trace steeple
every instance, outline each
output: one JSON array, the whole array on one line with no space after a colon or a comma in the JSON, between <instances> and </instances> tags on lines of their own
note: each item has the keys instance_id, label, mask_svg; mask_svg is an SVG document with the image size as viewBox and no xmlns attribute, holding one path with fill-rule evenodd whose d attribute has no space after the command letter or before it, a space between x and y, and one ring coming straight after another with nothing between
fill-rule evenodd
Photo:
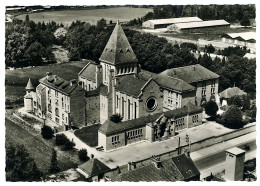
<instances>
[{"instance_id":1,"label":"steeple","mask_svg":"<svg viewBox=\"0 0 260 186\"><path fill-rule=\"evenodd\" d=\"M31 82L30 77L27 84L28 85L24 88L28 91L29 90L34 90L34 88Z\"/></svg>"},{"instance_id":2,"label":"steeple","mask_svg":"<svg viewBox=\"0 0 260 186\"><path fill-rule=\"evenodd\" d=\"M137 63L137 59L134 53L132 48L129 43L127 38L120 24L119 25L119 21L117 21L117 23L103 52L100 58L100 61L112 64L113 65L119 65L133 63Z\"/></svg>"}]
</instances>

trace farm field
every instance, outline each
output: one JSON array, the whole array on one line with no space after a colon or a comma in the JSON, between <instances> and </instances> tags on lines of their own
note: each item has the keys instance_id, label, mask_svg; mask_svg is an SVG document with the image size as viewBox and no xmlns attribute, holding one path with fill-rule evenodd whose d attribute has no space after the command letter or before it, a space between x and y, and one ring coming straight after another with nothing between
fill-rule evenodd
<instances>
[{"instance_id":1,"label":"farm field","mask_svg":"<svg viewBox=\"0 0 260 186\"><path fill-rule=\"evenodd\" d=\"M87 22L91 24L96 24L98 20L102 18L106 19L109 22L111 19L114 23L118 20L123 22L131 20L135 18L141 17L145 15L149 12L153 11L152 9L146 8L142 8L120 7L113 7L111 8L94 9L78 10L67 10L55 11L41 12L33 13L29 14L30 18L30 20L32 20L36 22L43 22L41 21L48 22L53 21L57 23L62 23L66 26L68 26L74 21L78 20ZM15 17L22 20L26 20L25 19L26 14L25 14Z\"/></svg>"},{"instance_id":2,"label":"farm field","mask_svg":"<svg viewBox=\"0 0 260 186\"><path fill-rule=\"evenodd\" d=\"M6 118L5 120L6 134L6 143L10 143L10 142L14 145L24 145L30 155L35 161L36 164L40 171L42 171L45 175L48 171L51 159L52 151L54 147L54 139L53 139L49 141L43 140L40 134L35 136L36 135L33 135L28 131ZM75 167L79 164L81 163L77 158L77 157L76 153L70 152L65 152L58 150L57 152L58 164L61 170L66 170L70 168Z\"/></svg>"},{"instance_id":3,"label":"farm field","mask_svg":"<svg viewBox=\"0 0 260 186\"><path fill-rule=\"evenodd\" d=\"M32 82L35 87L39 84L39 79L45 76L46 76L46 72L51 72L54 74L67 80L76 79L78 74L83 67L89 62L87 61L80 61L78 62L71 62L60 64L56 64L45 66L40 66L36 67L19 69L11 70L6 70L5 78L6 93L5 91L6 98L12 99L22 99L25 94L25 87L30 77Z\"/></svg>"}]
</instances>

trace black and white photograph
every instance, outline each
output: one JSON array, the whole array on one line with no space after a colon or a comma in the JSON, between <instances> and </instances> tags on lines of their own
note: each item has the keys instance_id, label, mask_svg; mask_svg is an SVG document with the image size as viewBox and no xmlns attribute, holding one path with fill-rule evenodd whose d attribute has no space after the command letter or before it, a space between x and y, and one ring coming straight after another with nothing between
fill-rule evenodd
<instances>
[{"instance_id":1,"label":"black and white photograph","mask_svg":"<svg viewBox=\"0 0 260 186\"><path fill-rule=\"evenodd\" d=\"M88 4L83 2L71 4L37 1L28 3L18 1L3 5L2 40L3 49L2 54L2 117L2 170L3 182L129 182L133 184L139 182L190 182L194 183L240 181L257 183L256 157L257 153L257 121L256 58L256 9L259 8L254 1L226 4L186 2L169 1L153 4L143 0L140 5L128 1L122 4L107 3Z\"/></svg>"}]
</instances>

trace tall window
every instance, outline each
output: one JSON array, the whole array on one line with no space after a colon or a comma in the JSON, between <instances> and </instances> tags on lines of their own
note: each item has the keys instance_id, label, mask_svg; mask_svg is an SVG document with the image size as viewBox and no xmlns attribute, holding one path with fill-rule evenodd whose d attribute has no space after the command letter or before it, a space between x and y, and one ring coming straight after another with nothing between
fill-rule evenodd
<instances>
[{"instance_id":1,"label":"tall window","mask_svg":"<svg viewBox=\"0 0 260 186\"><path fill-rule=\"evenodd\" d=\"M64 100L62 96L62 108L64 108Z\"/></svg>"},{"instance_id":2,"label":"tall window","mask_svg":"<svg viewBox=\"0 0 260 186\"><path fill-rule=\"evenodd\" d=\"M55 91L55 96L58 97L58 91Z\"/></svg>"},{"instance_id":3,"label":"tall window","mask_svg":"<svg viewBox=\"0 0 260 186\"><path fill-rule=\"evenodd\" d=\"M51 102L50 104L49 102L48 107L48 111L51 112L52 112Z\"/></svg>"},{"instance_id":4,"label":"tall window","mask_svg":"<svg viewBox=\"0 0 260 186\"><path fill-rule=\"evenodd\" d=\"M211 83L211 93L212 95L215 94L215 80L212 80Z\"/></svg>"},{"instance_id":5,"label":"tall window","mask_svg":"<svg viewBox=\"0 0 260 186\"><path fill-rule=\"evenodd\" d=\"M173 101L172 94L173 96L173 92L169 91L168 92L168 106L172 106Z\"/></svg>"},{"instance_id":6,"label":"tall window","mask_svg":"<svg viewBox=\"0 0 260 186\"><path fill-rule=\"evenodd\" d=\"M119 102L119 98L117 94L116 99L116 106L118 109Z\"/></svg>"},{"instance_id":7,"label":"tall window","mask_svg":"<svg viewBox=\"0 0 260 186\"><path fill-rule=\"evenodd\" d=\"M203 81L202 84L202 96L206 96L206 81Z\"/></svg>"},{"instance_id":8,"label":"tall window","mask_svg":"<svg viewBox=\"0 0 260 186\"><path fill-rule=\"evenodd\" d=\"M137 117L137 106L135 101L134 103L134 119L138 118Z\"/></svg>"},{"instance_id":9,"label":"tall window","mask_svg":"<svg viewBox=\"0 0 260 186\"><path fill-rule=\"evenodd\" d=\"M55 114L58 118L59 116L59 109L57 108L55 108Z\"/></svg>"},{"instance_id":10,"label":"tall window","mask_svg":"<svg viewBox=\"0 0 260 186\"><path fill-rule=\"evenodd\" d=\"M130 114L131 116L130 109L130 100L128 98L128 119L130 119Z\"/></svg>"},{"instance_id":11,"label":"tall window","mask_svg":"<svg viewBox=\"0 0 260 186\"><path fill-rule=\"evenodd\" d=\"M124 118L124 98L122 96L122 115Z\"/></svg>"},{"instance_id":12,"label":"tall window","mask_svg":"<svg viewBox=\"0 0 260 186\"><path fill-rule=\"evenodd\" d=\"M105 75L105 83L106 81L106 76L107 68L106 70L107 65L105 65L105 71L104 69Z\"/></svg>"}]
</instances>

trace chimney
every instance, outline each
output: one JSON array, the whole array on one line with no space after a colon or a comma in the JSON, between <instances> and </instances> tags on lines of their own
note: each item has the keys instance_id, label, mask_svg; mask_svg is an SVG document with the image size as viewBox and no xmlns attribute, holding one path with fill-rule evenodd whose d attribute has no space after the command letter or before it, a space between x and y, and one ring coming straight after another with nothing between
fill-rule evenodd
<instances>
[{"instance_id":1,"label":"chimney","mask_svg":"<svg viewBox=\"0 0 260 186\"><path fill-rule=\"evenodd\" d=\"M99 87L102 83L102 66L101 65L97 65L96 68L96 79L97 87Z\"/></svg>"},{"instance_id":2,"label":"chimney","mask_svg":"<svg viewBox=\"0 0 260 186\"><path fill-rule=\"evenodd\" d=\"M71 81L70 79L70 86L74 86L72 85L76 84L76 79L72 79Z\"/></svg>"},{"instance_id":3,"label":"chimney","mask_svg":"<svg viewBox=\"0 0 260 186\"><path fill-rule=\"evenodd\" d=\"M151 159L154 164L157 169L158 167L158 169L162 167L162 163L160 159L160 157L151 156L153 157Z\"/></svg>"},{"instance_id":4,"label":"chimney","mask_svg":"<svg viewBox=\"0 0 260 186\"><path fill-rule=\"evenodd\" d=\"M54 76L54 81L55 83L58 79L58 78L55 74Z\"/></svg>"},{"instance_id":5,"label":"chimney","mask_svg":"<svg viewBox=\"0 0 260 186\"><path fill-rule=\"evenodd\" d=\"M128 162L128 171L132 170L131 169L131 162Z\"/></svg>"}]
</instances>

